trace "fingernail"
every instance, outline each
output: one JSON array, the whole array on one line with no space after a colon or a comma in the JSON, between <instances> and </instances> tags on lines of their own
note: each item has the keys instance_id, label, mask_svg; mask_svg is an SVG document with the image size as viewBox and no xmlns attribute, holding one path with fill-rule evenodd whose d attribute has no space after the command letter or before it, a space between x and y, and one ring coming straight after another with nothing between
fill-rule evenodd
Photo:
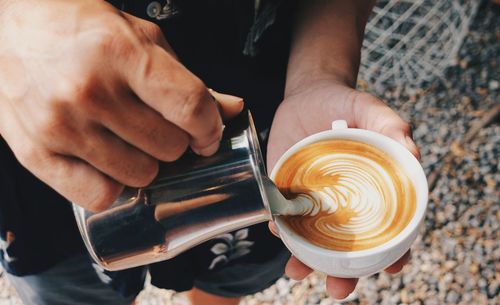
<instances>
[{"instance_id":1,"label":"fingernail","mask_svg":"<svg viewBox=\"0 0 500 305\"><path fill-rule=\"evenodd\" d=\"M225 101L232 103L241 103L243 102L243 98L236 96L229 95L225 95Z\"/></svg>"},{"instance_id":2,"label":"fingernail","mask_svg":"<svg viewBox=\"0 0 500 305\"><path fill-rule=\"evenodd\" d=\"M406 135L405 138L407 144L411 146L415 146L415 144L411 137L408 135Z\"/></svg>"},{"instance_id":3,"label":"fingernail","mask_svg":"<svg viewBox=\"0 0 500 305\"><path fill-rule=\"evenodd\" d=\"M411 137L407 135L405 138L407 145L410 149L410 150L419 161L420 159L420 153L418 148L416 144Z\"/></svg>"},{"instance_id":4,"label":"fingernail","mask_svg":"<svg viewBox=\"0 0 500 305\"><path fill-rule=\"evenodd\" d=\"M337 301L341 302L345 302L353 300L357 295L355 291L353 291L346 296L342 298L336 298Z\"/></svg>"},{"instance_id":5,"label":"fingernail","mask_svg":"<svg viewBox=\"0 0 500 305\"><path fill-rule=\"evenodd\" d=\"M226 102L235 104L243 102L243 98L241 97L236 96L227 94L220 93L212 89L209 89L210 94L218 101L221 102Z\"/></svg>"}]
</instances>

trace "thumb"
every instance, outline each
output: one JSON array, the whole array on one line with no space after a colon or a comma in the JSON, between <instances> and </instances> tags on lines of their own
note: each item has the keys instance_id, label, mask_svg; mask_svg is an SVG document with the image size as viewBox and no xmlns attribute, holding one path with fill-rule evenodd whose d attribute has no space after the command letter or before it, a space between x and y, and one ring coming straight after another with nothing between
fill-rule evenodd
<instances>
[{"instance_id":1,"label":"thumb","mask_svg":"<svg viewBox=\"0 0 500 305\"><path fill-rule=\"evenodd\" d=\"M411 129L410 125L398 117L398 120L390 124L386 125L381 129L380 133L381 133L397 141L405 147L419 160L421 156L418 148L414 141L413 141Z\"/></svg>"},{"instance_id":2,"label":"thumb","mask_svg":"<svg viewBox=\"0 0 500 305\"><path fill-rule=\"evenodd\" d=\"M218 102L219 110L223 120L227 120L232 118L239 114L243 109L244 105L243 98L231 95L219 93L211 89L209 89L210 94L212 95L214 99Z\"/></svg>"},{"instance_id":3,"label":"thumb","mask_svg":"<svg viewBox=\"0 0 500 305\"><path fill-rule=\"evenodd\" d=\"M415 143L412 138L412 133L411 126L405 121L393 110L378 98L366 93L360 93L355 100L355 104L356 120L355 124L360 128L371 130L383 134L397 141L405 147L418 159L420 159L420 153Z\"/></svg>"}]
</instances>

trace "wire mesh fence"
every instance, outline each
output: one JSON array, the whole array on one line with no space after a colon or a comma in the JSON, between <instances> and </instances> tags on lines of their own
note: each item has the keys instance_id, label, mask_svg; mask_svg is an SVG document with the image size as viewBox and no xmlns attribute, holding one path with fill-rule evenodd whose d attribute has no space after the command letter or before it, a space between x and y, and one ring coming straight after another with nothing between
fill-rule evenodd
<instances>
[{"instance_id":1,"label":"wire mesh fence","mask_svg":"<svg viewBox=\"0 0 500 305\"><path fill-rule=\"evenodd\" d=\"M359 78L370 84L371 89L380 92L385 88L397 86L415 88L421 87L425 83L438 78L446 85L443 73L455 57L466 34L470 23L480 3L480 0L380 0L374 10L366 27Z\"/></svg>"}]
</instances>

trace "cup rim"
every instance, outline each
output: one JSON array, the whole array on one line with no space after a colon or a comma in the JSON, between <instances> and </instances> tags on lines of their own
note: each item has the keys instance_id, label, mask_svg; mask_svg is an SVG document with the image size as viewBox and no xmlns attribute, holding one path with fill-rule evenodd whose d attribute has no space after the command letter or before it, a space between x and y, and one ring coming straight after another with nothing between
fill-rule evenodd
<instances>
[{"instance_id":1,"label":"cup rim","mask_svg":"<svg viewBox=\"0 0 500 305\"><path fill-rule=\"evenodd\" d=\"M402 231L388 241L371 248L362 250L340 251L320 247L307 241L306 238L298 234L289 227L280 216L276 217L275 221L280 232L284 232L288 238L292 239L306 249L324 257L352 258L363 257L370 255L379 254L398 246L416 230L417 230L424 218L428 202L428 183L423 169L421 165L414 155L401 144L395 140L382 134L368 130L355 128L342 128L340 129L328 130L311 135L298 142L288 149L280 158L275 165L271 172L270 179L274 179L279 169L287 159L301 148L307 145L331 139L358 141L374 146L393 157L395 153L390 153L388 146L397 151L398 154L404 154L397 159L406 159L404 164L399 165L406 171L409 168L415 169L417 175L408 175L415 188L416 197L416 210L410 221Z\"/></svg>"}]
</instances>

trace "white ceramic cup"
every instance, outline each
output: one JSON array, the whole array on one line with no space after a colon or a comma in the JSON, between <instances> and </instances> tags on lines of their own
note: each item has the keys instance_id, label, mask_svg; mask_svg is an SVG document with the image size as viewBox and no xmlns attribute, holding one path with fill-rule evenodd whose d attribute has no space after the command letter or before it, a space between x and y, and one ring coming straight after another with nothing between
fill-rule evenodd
<instances>
[{"instance_id":1,"label":"white ceramic cup","mask_svg":"<svg viewBox=\"0 0 500 305\"><path fill-rule=\"evenodd\" d=\"M406 253L417 236L420 225L423 221L428 201L428 186L425 174L419 162L406 148L396 141L386 136L372 131L347 127L347 123L341 120L332 122L332 129L309 136L292 146L278 161L273 169L270 178L274 179L280 168L287 159L302 148L316 142L334 139L354 140L371 145L385 152L400 165L413 184L416 195L416 211L408 224L400 233L390 240L378 246L369 249L356 251L338 251L322 248L308 242L306 238L295 233L281 217L276 217L275 222L282 240L295 257L312 269L337 277L350 278L366 276L379 272L392 264Z\"/></svg>"}]
</instances>

